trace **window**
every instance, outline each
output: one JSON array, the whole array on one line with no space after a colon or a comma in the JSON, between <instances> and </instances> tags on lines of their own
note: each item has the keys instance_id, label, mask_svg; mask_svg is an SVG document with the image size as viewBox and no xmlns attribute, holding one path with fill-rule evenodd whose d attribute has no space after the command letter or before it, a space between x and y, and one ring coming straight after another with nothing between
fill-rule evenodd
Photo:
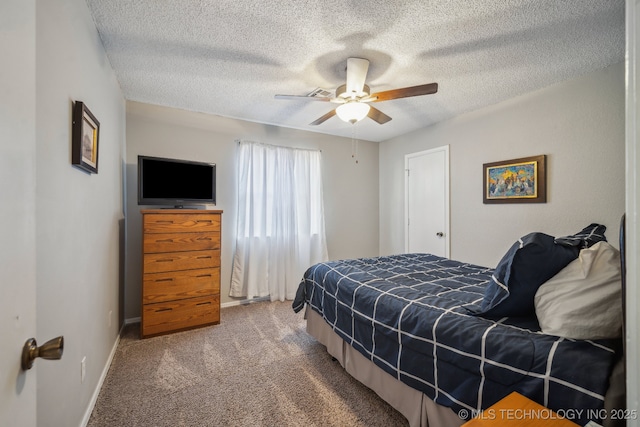
<instances>
[{"instance_id":1,"label":"window","mask_svg":"<svg viewBox=\"0 0 640 427\"><path fill-rule=\"evenodd\" d=\"M238 199L236 247L230 292L231 296L252 298L270 295L272 300L293 299L303 273L309 266L328 259L326 247L322 194L321 151L315 150L297 149L244 141L240 141L237 169L238 177Z\"/></svg>"}]
</instances>

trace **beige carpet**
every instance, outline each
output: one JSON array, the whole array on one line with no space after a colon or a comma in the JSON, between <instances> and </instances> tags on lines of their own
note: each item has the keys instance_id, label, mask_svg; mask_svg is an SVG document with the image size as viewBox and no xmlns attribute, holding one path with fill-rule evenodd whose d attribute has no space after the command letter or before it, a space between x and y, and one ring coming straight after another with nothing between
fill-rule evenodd
<instances>
[{"instance_id":1,"label":"beige carpet","mask_svg":"<svg viewBox=\"0 0 640 427\"><path fill-rule=\"evenodd\" d=\"M262 302L222 309L220 325L143 340L138 340L138 324L125 330L90 420L88 426L369 426L407 426L407 420L370 390L353 379L326 352L325 348L307 334L302 313L295 314L290 307L290 302Z\"/></svg>"}]
</instances>

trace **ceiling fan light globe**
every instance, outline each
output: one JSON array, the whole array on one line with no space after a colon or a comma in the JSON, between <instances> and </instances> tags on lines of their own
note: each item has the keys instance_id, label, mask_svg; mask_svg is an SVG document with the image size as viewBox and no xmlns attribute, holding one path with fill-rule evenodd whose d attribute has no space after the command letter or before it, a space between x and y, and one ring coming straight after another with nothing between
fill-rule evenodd
<instances>
[{"instance_id":1,"label":"ceiling fan light globe","mask_svg":"<svg viewBox=\"0 0 640 427\"><path fill-rule=\"evenodd\" d=\"M369 113L370 107L368 104L359 102L348 102L341 105L336 108L336 113L341 120L348 122L353 124L363 119Z\"/></svg>"}]
</instances>

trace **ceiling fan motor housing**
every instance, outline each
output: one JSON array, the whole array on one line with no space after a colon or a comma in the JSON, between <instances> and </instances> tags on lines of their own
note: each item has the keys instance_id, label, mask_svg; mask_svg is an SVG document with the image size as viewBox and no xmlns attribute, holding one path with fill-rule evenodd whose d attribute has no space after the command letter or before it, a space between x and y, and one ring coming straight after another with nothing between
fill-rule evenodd
<instances>
[{"instance_id":1,"label":"ceiling fan motor housing","mask_svg":"<svg viewBox=\"0 0 640 427\"><path fill-rule=\"evenodd\" d=\"M343 84L338 86L336 90L335 97L344 99L355 98L359 98L368 97L370 94L370 89L368 85L364 84L361 92L357 93L347 93L346 89L347 85Z\"/></svg>"}]
</instances>

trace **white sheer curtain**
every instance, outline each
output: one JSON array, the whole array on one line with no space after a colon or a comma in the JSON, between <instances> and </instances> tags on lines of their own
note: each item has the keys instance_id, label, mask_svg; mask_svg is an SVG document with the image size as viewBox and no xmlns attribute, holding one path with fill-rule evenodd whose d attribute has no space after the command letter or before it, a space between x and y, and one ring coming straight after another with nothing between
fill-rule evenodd
<instances>
[{"instance_id":1,"label":"white sheer curtain","mask_svg":"<svg viewBox=\"0 0 640 427\"><path fill-rule=\"evenodd\" d=\"M316 150L296 149L240 140L237 170L238 194L236 248L234 257L230 296L248 298L270 296L271 300L293 299L302 275L310 265L328 260L324 224L321 165L321 152Z\"/></svg>"}]
</instances>

